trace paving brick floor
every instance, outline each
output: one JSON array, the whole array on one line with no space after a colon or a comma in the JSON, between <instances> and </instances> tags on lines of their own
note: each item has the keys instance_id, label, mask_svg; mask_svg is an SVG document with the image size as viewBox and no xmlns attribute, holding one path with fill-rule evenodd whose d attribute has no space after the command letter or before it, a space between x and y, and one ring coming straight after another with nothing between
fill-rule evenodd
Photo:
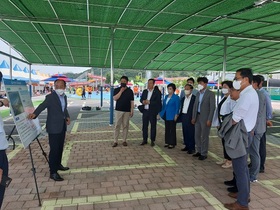
<instances>
[{"instance_id":1,"label":"paving brick floor","mask_svg":"<svg viewBox=\"0 0 280 210\"><path fill-rule=\"evenodd\" d=\"M223 203L234 202L234 199L227 196L226 186L222 182L232 178L232 169L223 169L214 163L222 157L221 140L217 137L215 127L211 131L208 159L200 161L185 152L179 151L183 147L181 125L177 124L177 146L173 149L164 148L164 121L158 121L156 147L151 147L150 145L140 146L141 140L141 115L137 110L131 120L127 148L121 145L121 134L119 147L111 148L113 140L113 126L109 126L109 111L81 111L81 101L76 100L68 109L76 109L76 113L72 116L72 122L68 129L63 158L63 164L69 166L71 170L60 173L66 181L60 182L55 182L49 178L49 169L38 143L34 141L31 145L39 191L43 206L39 207L34 180L31 169L29 150L24 148L18 143L15 150L8 149L10 169L10 175L13 180L6 192L2 209L12 210L23 209L33 210L38 209L89 210L93 209L112 210L156 210L183 209L202 210L223 209ZM280 149L279 135L280 115L276 113L274 120L275 127L268 129L267 161L265 174L259 174L259 182L251 184L251 196L250 209L267 210L280 209ZM40 139L44 150L48 153L48 144L47 137L44 132ZM86 105L91 105L92 101L87 100Z\"/></svg>"}]
</instances>

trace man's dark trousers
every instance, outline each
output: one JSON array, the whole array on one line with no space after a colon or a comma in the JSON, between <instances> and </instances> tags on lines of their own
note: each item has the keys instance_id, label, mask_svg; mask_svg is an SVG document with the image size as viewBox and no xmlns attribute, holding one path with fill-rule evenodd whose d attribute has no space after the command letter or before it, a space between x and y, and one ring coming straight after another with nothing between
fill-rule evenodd
<instances>
[{"instance_id":1,"label":"man's dark trousers","mask_svg":"<svg viewBox=\"0 0 280 210\"><path fill-rule=\"evenodd\" d=\"M7 157L6 152L5 150L0 150L0 163L1 163L0 167L3 171L3 175L7 177L8 175L8 161ZM5 191L6 188L4 186L0 185L0 210L3 202Z\"/></svg>"},{"instance_id":2,"label":"man's dark trousers","mask_svg":"<svg viewBox=\"0 0 280 210\"><path fill-rule=\"evenodd\" d=\"M183 114L181 115L182 121L182 125L183 133L184 143L186 147L187 147L189 151L194 150L195 150L195 136L194 138L195 132L195 126L191 123L190 118L187 114Z\"/></svg>"},{"instance_id":3,"label":"man's dark trousers","mask_svg":"<svg viewBox=\"0 0 280 210\"><path fill-rule=\"evenodd\" d=\"M142 124L143 141L145 143L147 143L148 135L148 131L149 121L151 125L151 131L150 135L151 141L155 141L156 137L156 132L157 126L156 128L157 120L157 114L154 113L148 110L144 110L143 113L142 117L142 121L143 125Z\"/></svg>"},{"instance_id":4,"label":"man's dark trousers","mask_svg":"<svg viewBox=\"0 0 280 210\"><path fill-rule=\"evenodd\" d=\"M50 148L49 159L50 174L56 173L59 168L61 164L63 149L65 140L66 128L66 124L65 124L62 132L57 134L49 134L49 142Z\"/></svg>"},{"instance_id":5,"label":"man's dark trousers","mask_svg":"<svg viewBox=\"0 0 280 210\"><path fill-rule=\"evenodd\" d=\"M266 133L264 133L260 140L260 146L259 150L260 158L260 171L264 171L265 167L264 166L266 158Z\"/></svg>"}]
</instances>

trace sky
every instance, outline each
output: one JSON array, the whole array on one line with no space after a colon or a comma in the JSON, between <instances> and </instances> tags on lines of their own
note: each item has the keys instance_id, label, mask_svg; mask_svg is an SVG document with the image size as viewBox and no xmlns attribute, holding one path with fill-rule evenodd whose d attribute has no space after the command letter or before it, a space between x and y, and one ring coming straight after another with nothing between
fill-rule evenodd
<instances>
[{"instance_id":1,"label":"sky","mask_svg":"<svg viewBox=\"0 0 280 210\"><path fill-rule=\"evenodd\" d=\"M62 74L65 73L69 72L78 73L82 72L90 68L80 67L69 67L42 65L35 65L35 64L31 66L31 68L35 70L39 70L41 73L50 74L50 75L58 73ZM0 39L0 51L10 54L10 47L5 42ZM26 64L22 62L16 61L18 60L13 60L13 66L17 64L23 69L25 67L29 68L29 66ZM20 54L18 54L15 50L11 49L11 54L16 57L23 59ZM9 65L9 58L0 54L0 65L4 59L5 60L6 60Z\"/></svg>"}]
</instances>

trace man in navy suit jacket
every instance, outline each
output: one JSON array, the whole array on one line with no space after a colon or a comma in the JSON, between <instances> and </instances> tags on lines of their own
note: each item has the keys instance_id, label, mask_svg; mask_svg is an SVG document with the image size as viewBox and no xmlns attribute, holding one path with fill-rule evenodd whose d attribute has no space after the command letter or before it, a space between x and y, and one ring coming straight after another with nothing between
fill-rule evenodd
<instances>
[{"instance_id":1,"label":"man in navy suit jacket","mask_svg":"<svg viewBox=\"0 0 280 210\"><path fill-rule=\"evenodd\" d=\"M68 167L64 167L61 163L66 131L67 125L71 124L70 123L70 117L67 108L67 98L64 92L65 92L66 84L64 80L59 79L54 82L55 90L46 96L45 100L41 103L33 113L28 116L29 119L35 119L41 112L47 108L48 114L47 113L46 129L48 133L49 137L50 152L49 156L50 178L56 181L61 181L65 180L56 172L59 170L65 171L70 169Z\"/></svg>"},{"instance_id":2,"label":"man in navy suit jacket","mask_svg":"<svg viewBox=\"0 0 280 210\"><path fill-rule=\"evenodd\" d=\"M161 100L161 92L157 89L154 88L155 80L153 79L149 79L148 82L148 88L144 90L141 96L140 101L144 106L143 114L142 119L142 124L143 142L139 145L143 145L147 144L148 134L148 126L150 121L151 127L151 134L150 132L151 138L151 146L154 146L154 143L156 139L157 120L157 116L158 114L161 110L162 105Z\"/></svg>"},{"instance_id":3,"label":"man in navy suit jacket","mask_svg":"<svg viewBox=\"0 0 280 210\"><path fill-rule=\"evenodd\" d=\"M192 94L193 89L193 85L187 84L186 83L184 92L185 96L181 99L181 104L180 113L179 117L182 122L182 126L185 148L181 150L183 151L187 151L188 154L193 154L195 151L195 137L194 139L195 132L195 128L194 124L191 123L193 112L193 108L196 96Z\"/></svg>"}]
</instances>

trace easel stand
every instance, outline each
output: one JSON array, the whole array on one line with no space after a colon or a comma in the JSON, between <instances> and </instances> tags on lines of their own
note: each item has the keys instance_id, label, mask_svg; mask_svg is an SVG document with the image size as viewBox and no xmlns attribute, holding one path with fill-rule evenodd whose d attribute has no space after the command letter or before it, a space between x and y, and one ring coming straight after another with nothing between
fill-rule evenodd
<instances>
[{"instance_id":1,"label":"easel stand","mask_svg":"<svg viewBox=\"0 0 280 210\"><path fill-rule=\"evenodd\" d=\"M31 171L32 170L35 183L37 195L39 203L39 206L42 206L39 192L38 187L36 175L36 170L34 164L31 148L30 144L31 145L30 143L29 145L29 150L31 161L32 167ZM38 143L42 151L42 153L45 157L46 161L49 163L47 156L40 142L39 141L38 136L32 141L37 140Z\"/></svg>"},{"instance_id":2,"label":"easel stand","mask_svg":"<svg viewBox=\"0 0 280 210\"><path fill-rule=\"evenodd\" d=\"M13 133L16 128L16 125L14 125L13 128L10 133L7 137L7 141L9 141L11 138L13 145L13 150L15 150L15 141L13 137L12 136Z\"/></svg>"}]
</instances>

